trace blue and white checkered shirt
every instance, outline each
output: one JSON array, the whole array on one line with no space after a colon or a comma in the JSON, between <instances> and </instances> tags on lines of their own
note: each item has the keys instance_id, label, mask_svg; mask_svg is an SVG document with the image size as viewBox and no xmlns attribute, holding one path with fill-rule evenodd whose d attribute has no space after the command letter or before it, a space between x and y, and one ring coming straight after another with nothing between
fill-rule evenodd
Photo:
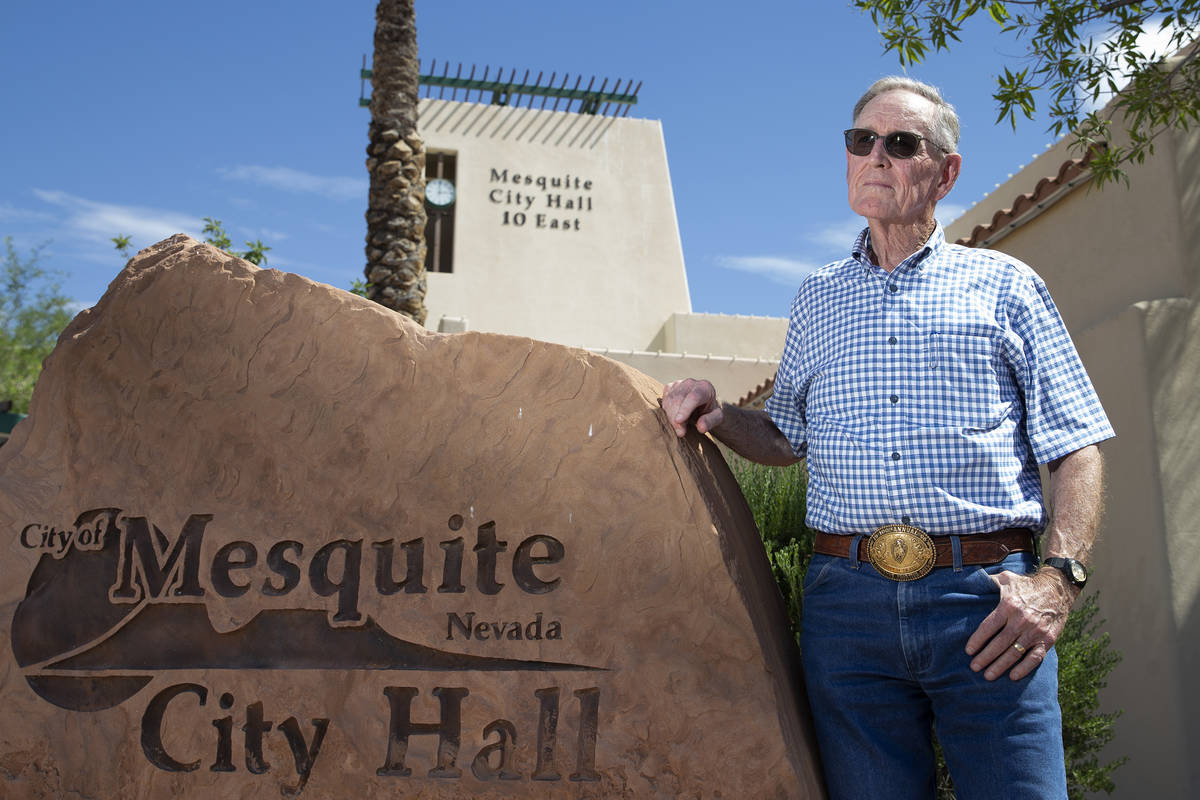
<instances>
[{"instance_id":1,"label":"blue and white checkered shirt","mask_svg":"<svg viewBox=\"0 0 1200 800\"><path fill-rule=\"evenodd\" d=\"M793 303L784 352L766 410L798 456L807 456L809 473L807 520L809 527L832 533L869 532L883 524L903 522L935 534L987 532L1009 527L1043 529L1046 523L1038 465L1115 435L1044 283L1029 267L1003 253L949 244L939 224L925 246L888 273L868 258L869 228L858 236L851 257L816 271L804 280Z\"/></svg>"}]
</instances>

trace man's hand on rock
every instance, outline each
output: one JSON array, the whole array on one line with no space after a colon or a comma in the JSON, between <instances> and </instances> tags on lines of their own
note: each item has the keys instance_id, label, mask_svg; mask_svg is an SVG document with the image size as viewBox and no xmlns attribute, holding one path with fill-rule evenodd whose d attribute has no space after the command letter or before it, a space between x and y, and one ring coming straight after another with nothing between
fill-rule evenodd
<instances>
[{"instance_id":1,"label":"man's hand on rock","mask_svg":"<svg viewBox=\"0 0 1200 800\"><path fill-rule=\"evenodd\" d=\"M709 433L723 422L723 412L717 397L714 386L708 380L697 380L689 378L669 383L664 388L661 404L678 437L686 436L689 421L701 433Z\"/></svg>"}]
</instances>

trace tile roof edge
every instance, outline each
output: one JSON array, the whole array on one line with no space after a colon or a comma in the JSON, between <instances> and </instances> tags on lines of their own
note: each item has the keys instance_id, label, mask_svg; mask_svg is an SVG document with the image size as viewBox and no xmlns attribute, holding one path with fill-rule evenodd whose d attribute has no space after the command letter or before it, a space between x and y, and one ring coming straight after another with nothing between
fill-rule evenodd
<instances>
[{"instance_id":1,"label":"tile roof edge","mask_svg":"<svg viewBox=\"0 0 1200 800\"><path fill-rule=\"evenodd\" d=\"M959 238L954 243L972 248L982 246L1005 228L1009 226L1031 211L1038 208L1040 204L1087 172L1094 157L1107 148L1107 144L1102 142L1093 145L1082 158L1070 159L1063 162L1055 175L1043 177L1037 181L1032 192L1019 194L1013 201L1010 207L996 211L988 225L977 225L969 236Z\"/></svg>"}]
</instances>

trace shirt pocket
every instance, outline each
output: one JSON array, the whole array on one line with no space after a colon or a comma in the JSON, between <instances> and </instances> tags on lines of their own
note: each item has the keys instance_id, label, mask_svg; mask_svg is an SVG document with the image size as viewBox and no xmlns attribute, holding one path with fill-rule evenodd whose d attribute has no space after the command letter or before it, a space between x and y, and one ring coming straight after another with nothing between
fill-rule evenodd
<instances>
[{"instance_id":1,"label":"shirt pocket","mask_svg":"<svg viewBox=\"0 0 1200 800\"><path fill-rule=\"evenodd\" d=\"M914 422L919 426L959 428L965 432L992 430L1001 424L1010 412L1012 403L1004 399L1001 389L1000 371L1003 367L999 341L991 334L943 330L929 333L926 337L923 355L919 416Z\"/></svg>"}]
</instances>

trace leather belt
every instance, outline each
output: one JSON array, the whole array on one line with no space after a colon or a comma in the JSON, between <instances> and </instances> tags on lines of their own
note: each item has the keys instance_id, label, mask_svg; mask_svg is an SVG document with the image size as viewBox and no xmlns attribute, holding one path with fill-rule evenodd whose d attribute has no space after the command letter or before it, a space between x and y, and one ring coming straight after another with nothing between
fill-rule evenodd
<instances>
[{"instance_id":1,"label":"leather belt","mask_svg":"<svg viewBox=\"0 0 1200 800\"><path fill-rule=\"evenodd\" d=\"M1010 528L995 532L975 534L964 534L960 536L962 563L968 565L988 565L998 563L1012 552L1034 552L1033 533L1027 528ZM814 542L814 552L837 557L848 558L854 535L839 535L816 532ZM951 536L930 536L934 547L933 567L951 566L953 562ZM868 554L868 538L865 534L859 541L858 560L870 562Z\"/></svg>"}]
</instances>

